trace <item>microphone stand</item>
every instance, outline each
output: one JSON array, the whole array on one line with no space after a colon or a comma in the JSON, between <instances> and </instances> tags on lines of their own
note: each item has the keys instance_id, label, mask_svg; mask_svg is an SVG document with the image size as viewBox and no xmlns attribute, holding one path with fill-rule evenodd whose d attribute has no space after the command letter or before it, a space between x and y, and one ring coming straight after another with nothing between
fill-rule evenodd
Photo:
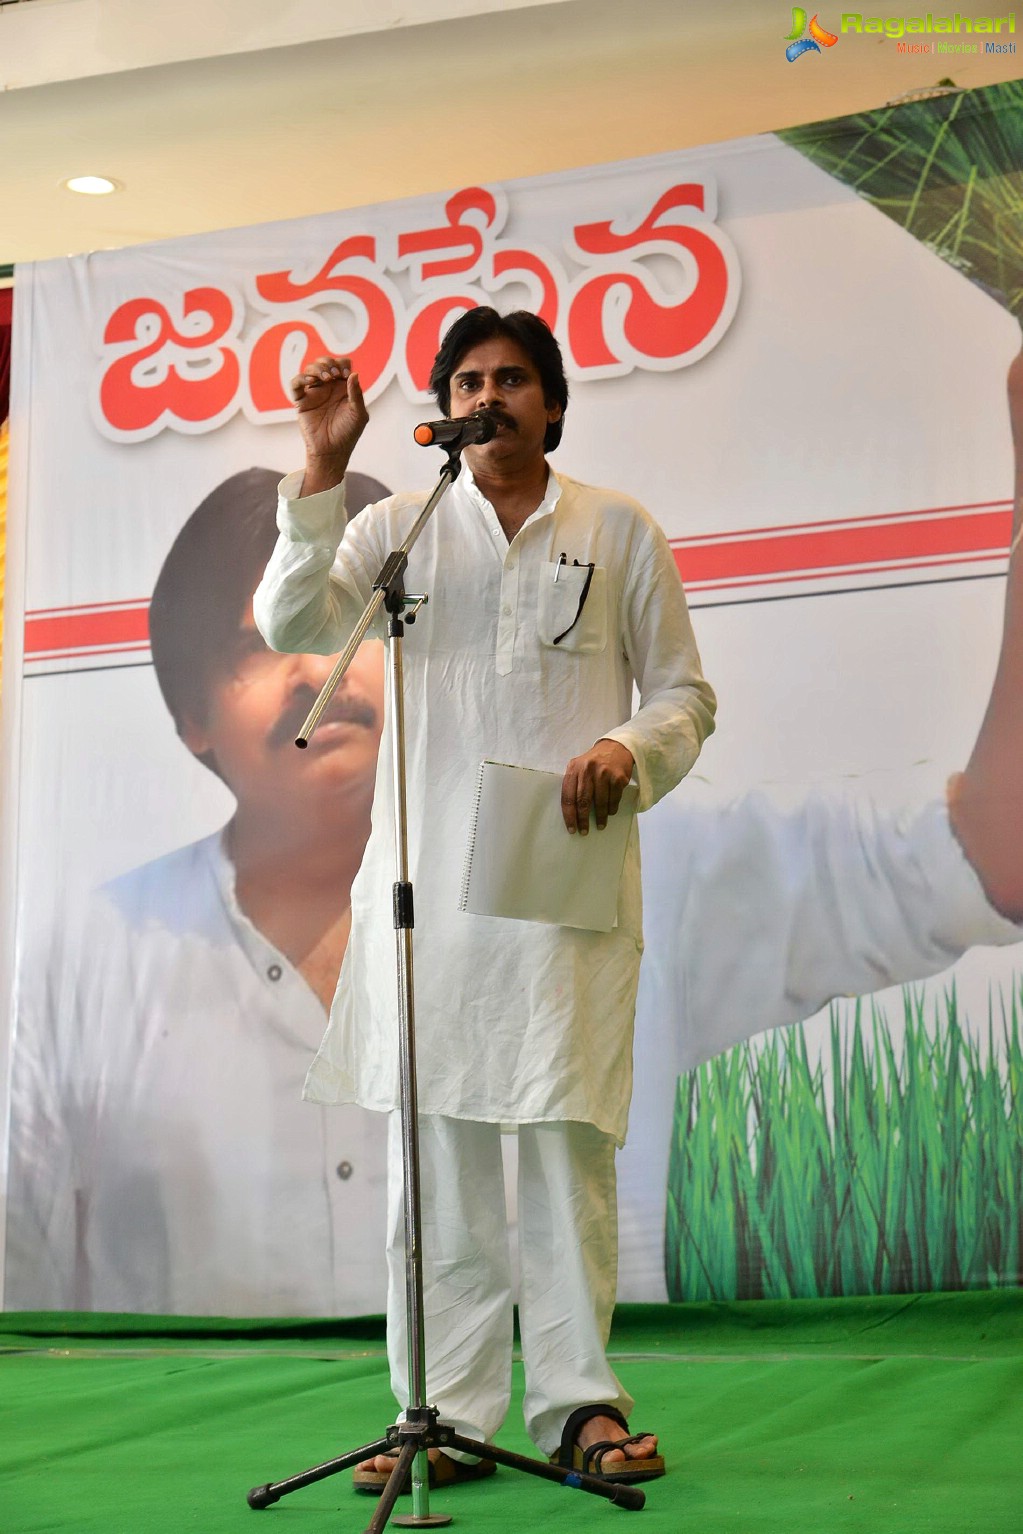
<instances>
[{"instance_id":1,"label":"microphone stand","mask_svg":"<svg viewBox=\"0 0 1023 1534\"><path fill-rule=\"evenodd\" d=\"M392 888L398 983L399 1087L402 1139L409 1403L402 1420L387 1427L383 1436L321 1464L278 1481L251 1488L246 1499L251 1509L265 1509L297 1489L341 1472L379 1454L398 1452L396 1461L365 1534L381 1534L389 1520L402 1527L433 1528L450 1524L450 1515L429 1513L428 1448L449 1448L594 1494L629 1510L645 1506L643 1490L503 1450L488 1442L467 1438L439 1420L438 1407L427 1404L417 1083L416 1072L412 930L414 925L413 888L408 876L407 812L402 644L405 623L412 624L429 596L405 593L404 578L409 554L443 496L460 472L461 439L446 446L447 461L434 489L402 544L388 555L375 582L374 592L294 743L304 749L330 699L382 606L387 611L388 679L392 726L392 769L395 827L396 880ZM412 1514L391 1519L393 1507L411 1475Z\"/></svg>"}]
</instances>

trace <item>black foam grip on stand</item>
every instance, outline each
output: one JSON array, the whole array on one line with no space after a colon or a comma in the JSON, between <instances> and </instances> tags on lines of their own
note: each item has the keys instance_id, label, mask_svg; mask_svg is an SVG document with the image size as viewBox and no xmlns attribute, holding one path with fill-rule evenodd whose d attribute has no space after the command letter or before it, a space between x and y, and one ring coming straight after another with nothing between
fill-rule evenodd
<instances>
[{"instance_id":1,"label":"black foam grip on stand","mask_svg":"<svg viewBox=\"0 0 1023 1534\"><path fill-rule=\"evenodd\" d=\"M394 926L396 930L413 929L414 923L413 888L411 883L406 881L399 881L393 885L393 900Z\"/></svg>"}]
</instances>

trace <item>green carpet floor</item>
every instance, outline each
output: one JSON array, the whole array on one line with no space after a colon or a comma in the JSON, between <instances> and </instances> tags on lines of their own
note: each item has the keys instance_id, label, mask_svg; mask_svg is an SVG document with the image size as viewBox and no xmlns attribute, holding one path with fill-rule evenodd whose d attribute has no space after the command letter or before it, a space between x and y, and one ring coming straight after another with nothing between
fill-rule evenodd
<instances>
[{"instance_id":1,"label":"green carpet floor","mask_svg":"<svg viewBox=\"0 0 1023 1534\"><path fill-rule=\"evenodd\" d=\"M492 1480L431 1496L431 1510L452 1512L458 1527L486 1534L530 1528L613 1533L627 1519L646 1534L973 1534L1017 1534L1023 1527L1023 1290L829 1302L623 1307L611 1343L620 1375L639 1402L633 1425L658 1430L670 1473L648 1487L647 1508L633 1512L501 1469ZM346 1475L309 1487L258 1513L244 1503L249 1486L285 1476L376 1437L393 1417L379 1323L213 1322L131 1317L9 1314L0 1318L0 1534L82 1531L86 1534L302 1534L364 1530L373 1503L353 1492ZM507 1447L529 1452L516 1405L500 1438Z\"/></svg>"}]
</instances>

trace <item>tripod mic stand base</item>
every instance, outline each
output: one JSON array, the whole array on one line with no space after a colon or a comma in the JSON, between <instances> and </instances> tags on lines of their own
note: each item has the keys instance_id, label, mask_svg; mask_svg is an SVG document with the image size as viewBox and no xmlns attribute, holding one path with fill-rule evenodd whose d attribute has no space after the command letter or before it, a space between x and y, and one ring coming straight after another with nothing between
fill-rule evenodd
<instances>
[{"instance_id":1,"label":"tripod mic stand base","mask_svg":"<svg viewBox=\"0 0 1023 1534\"><path fill-rule=\"evenodd\" d=\"M413 1515L404 1515L393 1517L390 1521L393 1526L416 1528L432 1528L446 1526L452 1522L452 1515L440 1514L430 1514L424 1517L417 1517Z\"/></svg>"},{"instance_id":2,"label":"tripod mic stand base","mask_svg":"<svg viewBox=\"0 0 1023 1534\"><path fill-rule=\"evenodd\" d=\"M488 1442L466 1438L441 1421L436 1407L410 1407L403 1422L390 1425L384 1437L284 1480L255 1487L248 1495L249 1506L255 1509L267 1508L289 1493L382 1454L399 1452L365 1534L381 1534L388 1522L411 1528L443 1527L452 1521L448 1515L433 1515L428 1512L428 1490L413 1485L413 1514L392 1518L393 1508L412 1474L416 1456L431 1448L454 1449L474 1458L491 1458L496 1464L599 1497L629 1511L643 1508L646 1498L639 1486L606 1480L599 1476L561 1467L499 1448Z\"/></svg>"}]
</instances>

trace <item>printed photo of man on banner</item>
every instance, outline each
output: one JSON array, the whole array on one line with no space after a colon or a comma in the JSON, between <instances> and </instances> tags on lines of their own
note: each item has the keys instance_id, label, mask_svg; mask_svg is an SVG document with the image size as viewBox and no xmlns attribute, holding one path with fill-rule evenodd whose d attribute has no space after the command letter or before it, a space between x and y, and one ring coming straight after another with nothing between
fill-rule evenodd
<instances>
[{"instance_id":1,"label":"printed photo of man on banner","mask_svg":"<svg viewBox=\"0 0 1023 1534\"><path fill-rule=\"evenodd\" d=\"M452 319L479 303L541 314L562 343L572 393L555 470L626 488L650 510L672 543L721 715L695 773L641 818L645 924L629 1139L619 1156L620 1298L642 1300L849 1293L1018 1283L1023 1159L1007 1083L1017 1066L1023 802L1018 700L1023 668L1005 372L1019 349L1019 288L1002 285L1009 225L996 212L1010 171L991 148L1019 105L1015 83L762 139L18 269L9 515L23 558L8 584L4 693L16 769L5 830L16 966L5 1018L11 1060L4 1307L205 1315L360 1315L384 1308L384 1116L301 1101L347 943L350 893L368 834L384 709L382 647L368 642L307 753L291 744L331 662L269 652L252 624L251 598L275 541L277 484L298 453L288 381L315 356L352 354L373 409L348 490L349 511L436 477L411 428L435 409L426 388L432 356ZM913 190L845 175L844 134L863 146L866 127L928 168ZM1014 372L1009 396L1023 447L1023 388Z\"/></svg>"}]
</instances>

